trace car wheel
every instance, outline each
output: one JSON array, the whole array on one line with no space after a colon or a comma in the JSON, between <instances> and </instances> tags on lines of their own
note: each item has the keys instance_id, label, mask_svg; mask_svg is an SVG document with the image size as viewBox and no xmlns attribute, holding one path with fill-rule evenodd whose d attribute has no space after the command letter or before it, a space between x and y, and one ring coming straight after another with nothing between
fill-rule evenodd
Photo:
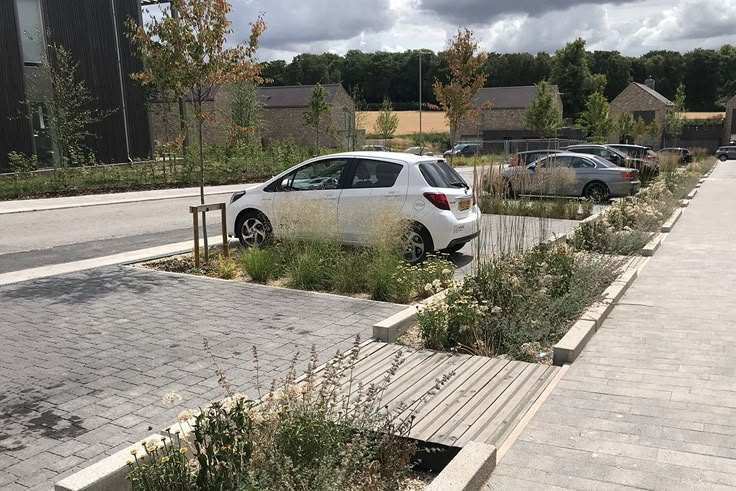
<instances>
[{"instance_id":1,"label":"car wheel","mask_svg":"<svg viewBox=\"0 0 736 491\"><path fill-rule=\"evenodd\" d=\"M463 243L456 244L452 246L442 250L441 252L451 254L459 252L467 243L468 242L461 242Z\"/></svg>"},{"instance_id":2,"label":"car wheel","mask_svg":"<svg viewBox=\"0 0 736 491\"><path fill-rule=\"evenodd\" d=\"M719 160L723 162L724 162L729 159L728 158L726 155L721 155L720 157L719 155Z\"/></svg>"},{"instance_id":3,"label":"car wheel","mask_svg":"<svg viewBox=\"0 0 736 491\"><path fill-rule=\"evenodd\" d=\"M252 247L259 247L267 243L270 239L272 235L272 230L270 222L262 213L255 211L250 211L240 216L236 224L236 233L239 240L242 245L247 248Z\"/></svg>"},{"instance_id":4,"label":"car wheel","mask_svg":"<svg viewBox=\"0 0 736 491\"><path fill-rule=\"evenodd\" d=\"M598 182L593 182L586 186L583 192L583 196L588 199L596 203L601 203L607 201L610 195L609 189L605 184Z\"/></svg>"},{"instance_id":5,"label":"car wheel","mask_svg":"<svg viewBox=\"0 0 736 491\"><path fill-rule=\"evenodd\" d=\"M404 258L409 264L415 264L424 260L429 253L433 252L433 243L430 235L426 228L420 225L416 225L405 235Z\"/></svg>"}]
</instances>

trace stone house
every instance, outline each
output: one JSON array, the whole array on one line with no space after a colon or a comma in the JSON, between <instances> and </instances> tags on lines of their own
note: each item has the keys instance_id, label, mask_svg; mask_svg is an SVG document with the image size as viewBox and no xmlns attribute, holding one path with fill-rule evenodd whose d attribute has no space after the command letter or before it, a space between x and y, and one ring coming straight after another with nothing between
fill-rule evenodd
<instances>
[{"instance_id":1,"label":"stone house","mask_svg":"<svg viewBox=\"0 0 736 491\"><path fill-rule=\"evenodd\" d=\"M724 145L732 141L736 141L736 95L726 102L726 107L722 140Z\"/></svg>"},{"instance_id":2,"label":"stone house","mask_svg":"<svg viewBox=\"0 0 736 491\"><path fill-rule=\"evenodd\" d=\"M308 144L316 143L316 129L306 124L304 114L308 108L314 86L310 85L292 86L258 87L258 96L264 108L264 122L263 137L266 141L292 138L299 143ZM330 108L320 124L319 134L320 145L330 147L342 147L351 148L355 134L354 123L354 103L341 84L324 84L323 86L327 93L327 103Z\"/></svg>"},{"instance_id":3,"label":"stone house","mask_svg":"<svg viewBox=\"0 0 736 491\"><path fill-rule=\"evenodd\" d=\"M456 141L474 141L481 140L485 141L538 138L542 136L528 128L525 121L527 109L537 95L537 88L533 86L513 86L509 87L489 87L480 89L472 101L477 108L487 106L474 121L467 121L462 124L459 131L461 137ZM555 105L562 116L563 105L557 85L551 86L555 94Z\"/></svg>"},{"instance_id":4,"label":"stone house","mask_svg":"<svg viewBox=\"0 0 736 491\"><path fill-rule=\"evenodd\" d=\"M263 127L257 136L265 143L272 141L290 138L301 144L315 144L317 136L315 128L307 125L304 118L313 90L313 85L295 86L258 87L257 92L259 100L263 107ZM341 84L325 84L329 109L320 125L320 145L327 147L350 147L357 134L359 138L364 132L354 130L354 103ZM231 139L232 122L230 118L232 93L230 87L224 86L216 89L203 107L208 115L208 120L204 127L203 140L209 144L225 144ZM180 132L178 106L174 103L170 104L154 103L150 110L154 141L158 144L175 140ZM191 109L185 104L189 125L189 138L193 141L196 137L196 127L191 120Z\"/></svg>"},{"instance_id":5,"label":"stone house","mask_svg":"<svg viewBox=\"0 0 736 491\"><path fill-rule=\"evenodd\" d=\"M640 118L647 123L656 122L660 130L660 135L656 137L646 136L635 143L659 148L662 143L662 131L664 127L666 115L673 110L674 103L655 90L655 81L649 78L645 84L633 82L616 97L610 104L610 113L614 120L623 113L631 113L634 119ZM609 138L609 143L619 143L618 135L612 134Z\"/></svg>"}]
</instances>

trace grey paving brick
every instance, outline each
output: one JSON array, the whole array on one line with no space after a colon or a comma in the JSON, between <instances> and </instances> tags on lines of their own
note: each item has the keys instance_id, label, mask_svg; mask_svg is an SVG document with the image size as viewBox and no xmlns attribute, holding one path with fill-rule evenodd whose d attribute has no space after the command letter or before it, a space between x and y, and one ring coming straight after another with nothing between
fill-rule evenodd
<instances>
[{"instance_id":1,"label":"grey paving brick","mask_svg":"<svg viewBox=\"0 0 736 491\"><path fill-rule=\"evenodd\" d=\"M736 180L736 167L720 165L672 232L609 317L496 468L488 484L488 489L618 489L622 486L643 489L732 489L736 487L736 380L736 304L729 297L736 285L736 270L733 266L736 228L721 226L729 221L736 199L733 190Z\"/></svg>"},{"instance_id":2,"label":"grey paving brick","mask_svg":"<svg viewBox=\"0 0 736 491\"><path fill-rule=\"evenodd\" d=\"M222 366L228 370L235 387L253 388L255 380L251 349L256 346L262 359L261 382L268 387L271 377L282 377L296 351L307 357L314 342L323 362L338 349L349 349L356 335L369 339L372 324L404 308L401 306L321 294L163 274L126 267L109 267L1 286L0 347L0 421L13 421L4 425L4 439L0 441L0 479L9 475L8 468L21 472L25 461L39 455L52 460L36 478L45 482L25 481L25 487L39 485L48 489L59 476L69 473L63 466L82 467L149 434L148 426L156 430L168 426L182 408L198 406L223 395L201 342L206 337ZM161 397L173 389L185 398L175 407L162 407ZM331 327L339 336L329 335Z\"/></svg>"}]
</instances>

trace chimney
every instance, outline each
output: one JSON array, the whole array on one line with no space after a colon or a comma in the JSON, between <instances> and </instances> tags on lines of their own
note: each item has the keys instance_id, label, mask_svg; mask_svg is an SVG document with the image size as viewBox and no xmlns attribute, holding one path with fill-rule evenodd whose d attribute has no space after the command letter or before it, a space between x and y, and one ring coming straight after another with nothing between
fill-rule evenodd
<instances>
[{"instance_id":1,"label":"chimney","mask_svg":"<svg viewBox=\"0 0 736 491\"><path fill-rule=\"evenodd\" d=\"M645 80L645 85L652 89L653 90L655 90L655 81L651 76Z\"/></svg>"}]
</instances>

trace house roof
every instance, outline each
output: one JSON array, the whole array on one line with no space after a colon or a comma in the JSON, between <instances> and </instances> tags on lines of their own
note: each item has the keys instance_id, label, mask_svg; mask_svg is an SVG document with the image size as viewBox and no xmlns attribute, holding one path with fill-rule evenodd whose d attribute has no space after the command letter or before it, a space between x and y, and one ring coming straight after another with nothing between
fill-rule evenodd
<instances>
[{"instance_id":1,"label":"house roof","mask_svg":"<svg viewBox=\"0 0 736 491\"><path fill-rule=\"evenodd\" d=\"M510 86L508 87L489 87L480 89L474 97L473 101L476 106L480 106L489 101L491 105L491 109L526 109L531 103L537 94L537 90L536 86ZM551 85L552 88L556 94L559 88L555 85Z\"/></svg>"},{"instance_id":2,"label":"house roof","mask_svg":"<svg viewBox=\"0 0 736 491\"><path fill-rule=\"evenodd\" d=\"M671 101L661 94L655 90L651 88L645 84L635 82L631 82L640 88L659 101L669 106L675 105Z\"/></svg>"},{"instance_id":3,"label":"house roof","mask_svg":"<svg viewBox=\"0 0 736 491\"><path fill-rule=\"evenodd\" d=\"M293 86L258 87L257 91L260 102L267 108L282 107L282 108L293 107L307 107L311 97L314 85L297 85ZM322 86L327 92L327 103L331 104L337 92L342 88L340 84L323 84Z\"/></svg>"}]
</instances>

